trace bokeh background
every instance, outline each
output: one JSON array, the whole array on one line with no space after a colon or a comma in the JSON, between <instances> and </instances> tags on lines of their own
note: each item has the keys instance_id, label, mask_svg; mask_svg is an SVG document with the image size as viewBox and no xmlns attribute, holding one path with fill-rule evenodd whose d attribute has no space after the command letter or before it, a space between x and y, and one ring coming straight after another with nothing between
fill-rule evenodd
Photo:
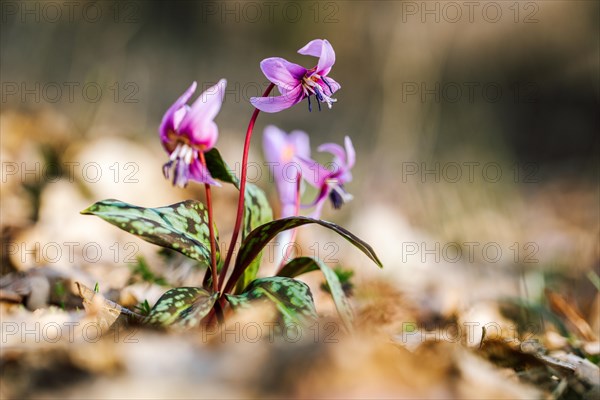
<instances>
[{"instance_id":1,"label":"bokeh background","mask_svg":"<svg viewBox=\"0 0 600 400\"><path fill-rule=\"evenodd\" d=\"M315 60L295 52L314 37L330 40L338 57L330 75L343 85L333 109L309 113L304 103L277 114L260 114L250 157L257 167L251 179L267 190L275 206L277 198L264 168L260 145L264 126L272 123L287 131L300 128L310 134L313 151L321 143L352 138L358 153L353 182L346 187L355 199L338 212L327 206L323 218L342 224L373 245L387 268L380 272L350 246L316 227L299 232L304 252L355 269L355 286L383 277L431 315L456 316L491 299L511 297L542 305L550 288L561 293L598 333L598 292L593 283L600 271L599 234L599 3L594 1L500 1L496 2L332 1L306 2L80 1L68 6L62 2L2 1L1 53L2 263L2 274L48 267L71 275L75 267L83 280L117 290L129 284L131 263L141 254L156 271L170 268L155 248L78 212L99 199L117 198L144 206L158 206L203 195L198 184L175 190L162 178L161 167L167 158L159 143L157 128L164 112L194 79L205 89L222 78L229 80L225 104L216 120L220 130L219 148L230 165L239 167L245 129L252 110L248 98L259 95L269 83L258 68L261 60L275 55L309 67ZM232 228L235 192L225 187L215 193L221 242L226 243ZM129 291L136 300L158 298L162 289L145 287ZM526 313L531 322L544 323L540 314ZM193 272L170 271L185 280ZM68 255L70 242L77 243L72 258ZM100 257L88 253L100 248Z\"/></svg>"}]
</instances>

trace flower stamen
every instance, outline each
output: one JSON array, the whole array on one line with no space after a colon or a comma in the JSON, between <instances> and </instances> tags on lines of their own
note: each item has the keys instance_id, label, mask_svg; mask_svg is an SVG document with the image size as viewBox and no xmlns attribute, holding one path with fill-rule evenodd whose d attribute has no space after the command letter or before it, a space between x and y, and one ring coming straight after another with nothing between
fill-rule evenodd
<instances>
[{"instance_id":1,"label":"flower stamen","mask_svg":"<svg viewBox=\"0 0 600 400\"><path fill-rule=\"evenodd\" d=\"M179 141L171 154L168 162L163 165L163 175L169 180L170 171L173 170L173 176L172 183L180 187L186 187L189 179L190 171L190 167L192 163L198 156L198 150L193 148L190 144Z\"/></svg>"}]
</instances>

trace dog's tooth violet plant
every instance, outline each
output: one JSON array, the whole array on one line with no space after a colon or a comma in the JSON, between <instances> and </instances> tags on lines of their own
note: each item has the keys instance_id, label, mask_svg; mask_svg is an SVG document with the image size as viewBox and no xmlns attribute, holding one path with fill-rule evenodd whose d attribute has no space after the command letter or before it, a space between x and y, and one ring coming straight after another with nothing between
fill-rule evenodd
<instances>
[{"instance_id":1,"label":"dog's tooth violet plant","mask_svg":"<svg viewBox=\"0 0 600 400\"><path fill-rule=\"evenodd\" d=\"M345 148L332 143L321 145L317 150L332 153L334 170L327 169L311 159L308 134L295 130L289 135L273 126L266 127L263 139L263 148L267 162L275 164L274 178L280 201L280 217L275 220L265 193L255 185L246 183L249 147L255 122L260 111L278 112L314 95L319 105L324 102L331 106L333 93L340 88L339 84L327 76L335 60L335 53L327 40L316 39L300 49L299 53L319 57L317 67L306 69L279 58L268 58L261 63L261 67L271 82L262 97L250 100L255 108L247 128L239 178L234 174L215 147L219 130L214 122L223 102L226 83L224 79L200 95L191 105L186 105L198 86L194 82L166 112L159 127L160 138L170 160L163 166L163 174L178 186L186 186L190 180L205 184L206 205L194 199L158 208L145 208L110 199L95 203L81 213L95 215L122 229L147 241L178 252L198 262L207 272L204 281L196 287L181 287L168 290L144 316L136 316L141 322L149 325L184 329L212 323L214 315L221 321L233 310L240 312L256 301L273 303L284 323L308 324L313 322L317 315L309 286L294 278L304 273L319 270L323 273L342 321L349 331L352 325L352 312L337 274L318 258L296 257L283 264L275 276L257 278L263 250L272 239L284 232L291 232L303 225L316 224L334 231L350 242L381 267L381 263L371 246L343 228L333 223L300 215L301 179L318 188L317 198L308 205L316 207L313 216L318 217L324 202L329 198L337 209L351 197L343 187L351 178L350 169L354 166L355 154L350 138L345 137ZM218 246L218 231L212 215L211 185L219 186L218 181L234 185L239 191L236 220L226 257L222 258ZM284 176L285 164L292 162L301 166L296 177ZM283 96L268 97L276 84ZM233 250L240 234L242 239L234 261ZM136 314L121 307L121 311L131 316Z\"/></svg>"}]
</instances>

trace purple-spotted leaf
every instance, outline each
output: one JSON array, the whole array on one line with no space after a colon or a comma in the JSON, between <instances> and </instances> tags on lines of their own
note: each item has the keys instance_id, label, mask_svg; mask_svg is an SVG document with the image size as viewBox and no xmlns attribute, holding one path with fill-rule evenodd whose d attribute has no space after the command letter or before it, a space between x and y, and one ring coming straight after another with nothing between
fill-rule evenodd
<instances>
[{"instance_id":1,"label":"purple-spotted leaf","mask_svg":"<svg viewBox=\"0 0 600 400\"><path fill-rule=\"evenodd\" d=\"M355 246L364 253L380 267L382 267L381 262L371 246L347 230L333 223L321 220L300 216L292 217L275 220L265 224L253 230L243 242L236 258L235 266L230 279L231 283L236 283L246 269L268 243L272 239L281 232L308 224L317 224L330 229L336 232Z\"/></svg>"},{"instance_id":2,"label":"purple-spotted leaf","mask_svg":"<svg viewBox=\"0 0 600 400\"><path fill-rule=\"evenodd\" d=\"M330 289L337 310L344 325L349 332L352 332L352 323L354 318L351 306L344 292L339 279L336 273L324 263L320 260L309 257L299 257L294 259L285 265L278 274L278 276L293 278L302 274L320 269L325 277Z\"/></svg>"},{"instance_id":3,"label":"purple-spotted leaf","mask_svg":"<svg viewBox=\"0 0 600 400\"><path fill-rule=\"evenodd\" d=\"M80 213L95 215L116 226L151 243L177 251L207 266L210 266L210 245L208 221L208 214L203 204L197 201L190 200L159 208L146 208L136 206L113 199L109 199L96 203ZM217 230L215 225L215 240L218 244ZM217 245L217 260L220 256Z\"/></svg>"},{"instance_id":4,"label":"purple-spotted leaf","mask_svg":"<svg viewBox=\"0 0 600 400\"><path fill-rule=\"evenodd\" d=\"M298 324L306 326L317 320L317 316L312 295L309 287L303 282L286 277L269 277L257 279L251 282L242 294L236 295L224 295L234 310L249 308L254 301L268 301L273 303L281 315L283 319L284 324Z\"/></svg>"},{"instance_id":5,"label":"purple-spotted leaf","mask_svg":"<svg viewBox=\"0 0 600 400\"><path fill-rule=\"evenodd\" d=\"M217 300L218 294L212 294L203 288L191 287L180 287L169 290L161 296L149 313L144 322L150 325L165 327L172 327L182 329L186 329L198 326L200 322L209 312Z\"/></svg>"}]
</instances>

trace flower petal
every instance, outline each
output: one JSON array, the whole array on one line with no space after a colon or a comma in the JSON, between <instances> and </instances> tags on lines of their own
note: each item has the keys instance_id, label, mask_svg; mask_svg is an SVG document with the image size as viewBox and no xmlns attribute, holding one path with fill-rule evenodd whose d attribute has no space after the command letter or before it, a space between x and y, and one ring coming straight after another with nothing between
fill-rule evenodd
<instances>
[{"instance_id":1,"label":"flower petal","mask_svg":"<svg viewBox=\"0 0 600 400\"><path fill-rule=\"evenodd\" d=\"M356 155L355 150L350 137L346 135L345 140L346 158L347 168L350 169L355 165L356 158Z\"/></svg>"},{"instance_id":2,"label":"flower petal","mask_svg":"<svg viewBox=\"0 0 600 400\"><path fill-rule=\"evenodd\" d=\"M214 180L207 168L202 165L199 160L194 160L189 167L189 178L201 183L205 183L217 186L221 186L221 184Z\"/></svg>"},{"instance_id":3,"label":"flower petal","mask_svg":"<svg viewBox=\"0 0 600 400\"><path fill-rule=\"evenodd\" d=\"M347 160L346 153L343 147L335 143L326 143L321 145L317 149L317 151L322 152L328 152L334 156L333 164L334 163L337 170L341 168L347 169Z\"/></svg>"},{"instance_id":4,"label":"flower petal","mask_svg":"<svg viewBox=\"0 0 600 400\"><path fill-rule=\"evenodd\" d=\"M181 112L179 112L195 91L198 84L194 81L190 86L171 106L165 113L161 122L159 129L161 139L164 144L168 139L168 134L170 130L175 130L178 124L175 121L175 117L177 113L181 118Z\"/></svg>"},{"instance_id":5,"label":"flower petal","mask_svg":"<svg viewBox=\"0 0 600 400\"><path fill-rule=\"evenodd\" d=\"M252 97L250 100L251 104L256 108L264 112L273 113L278 112L291 107L303 100L304 96L301 85L299 85L282 96L268 97Z\"/></svg>"},{"instance_id":6,"label":"flower petal","mask_svg":"<svg viewBox=\"0 0 600 400\"><path fill-rule=\"evenodd\" d=\"M268 79L279 87L283 87L287 90L291 90L297 86L302 78L307 72L306 68L290 62L282 58L274 57L265 59L260 64L261 70Z\"/></svg>"},{"instance_id":7,"label":"flower petal","mask_svg":"<svg viewBox=\"0 0 600 400\"><path fill-rule=\"evenodd\" d=\"M270 163L280 163L282 157L281 156L283 150L286 144L287 140L285 132L273 125L269 125L265 127L263 134L263 150L266 161Z\"/></svg>"},{"instance_id":8,"label":"flower petal","mask_svg":"<svg viewBox=\"0 0 600 400\"><path fill-rule=\"evenodd\" d=\"M335 62L335 52L329 42L325 39L315 39L306 45L297 52L300 54L319 57L316 72L325 77L330 71Z\"/></svg>"},{"instance_id":9,"label":"flower petal","mask_svg":"<svg viewBox=\"0 0 600 400\"><path fill-rule=\"evenodd\" d=\"M288 137L288 141L294 145L295 151L296 156L304 158L310 158L310 141L309 136L306 132L299 130L295 130L290 133Z\"/></svg>"},{"instance_id":10,"label":"flower petal","mask_svg":"<svg viewBox=\"0 0 600 400\"><path fill-rule=\"evenodd\" d=\"M296 161L297 160L302 170L302 178L312 186L318 188L320 188L324 186L327 179L332 175L332 171L329 170L317 162L313 160L300 157L296 157Z\"/></svg>"},{"instance_id":11,"label":"flower petal","mask_svg":"<svg viewBox=\"0 0 600 400\"><path fill-rule=\"evenodd\" d=\"M321 85L321 86L327 95L331 96L340 89L341 89L341 85L336 81L333 79L329 77L322 77L323 85Z\"/></svg>"},{"instance_id":12,"label":"flower petal","mask_svg":"<svg viewBox=\"0 0 600 400\"><path fill-rule=\"evenodd\" d=\"M218 139L219 132L218 127L214 121L209 121L198 126L198 131L203 133L200 135L196 135L190 136L190 143L197 145L204 145L204 150L207 151L214 147Z\"/></svg>"},{"instance_id":13,"label":"flower petal","mask_svg":"<svg viewBox=\"0 0 600 400\"><path fill-rule=\"evenodd\" d=\"M327 197L327 193L322 199L316 202L314 211L311 213L310 217L314 219L320 219L322 211L323 205L325 204Z\"/></svg>"},{"instance_id":14,"label":"flower petal","mask_svg":"<svg viewBox=\"0 0 600 400\"><path fill-rule=\"evenodd\" d=\"M210 142L215 143L217 139L216 137L210 137L210 135L219 132L214 130L210 131L210 124L219 112L224 98L227 81L222 78L217 84L204 91L192 105L189 111L181 122L179 129L181 133L186 135L191 139L198 143Z\"/></svg>"}]
</instances>

